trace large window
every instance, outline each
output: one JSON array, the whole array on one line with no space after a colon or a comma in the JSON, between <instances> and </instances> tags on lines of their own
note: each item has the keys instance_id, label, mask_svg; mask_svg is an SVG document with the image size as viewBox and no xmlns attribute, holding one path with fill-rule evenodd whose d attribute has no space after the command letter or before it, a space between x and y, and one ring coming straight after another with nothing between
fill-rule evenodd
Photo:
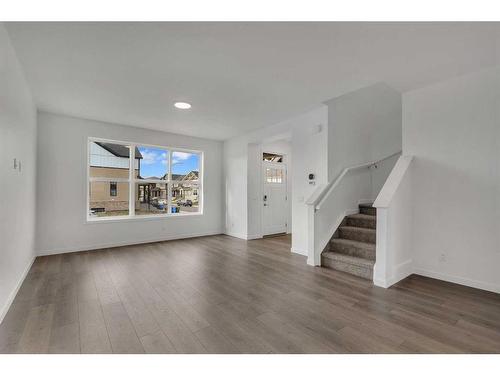
<instances>
[{"instance_id":1,"label":"large window","mask_svg":"<svg viewBox=\"0 0 500 375\"><path fill-rule=\"evenodd\" d=\"M151 146L121 142L93 139L88 140L88 220L97 220L121 217L121 218L189 215L202 213L202 153L197 151L189 151L157 146Z\"/></svg>"}]
</instances>

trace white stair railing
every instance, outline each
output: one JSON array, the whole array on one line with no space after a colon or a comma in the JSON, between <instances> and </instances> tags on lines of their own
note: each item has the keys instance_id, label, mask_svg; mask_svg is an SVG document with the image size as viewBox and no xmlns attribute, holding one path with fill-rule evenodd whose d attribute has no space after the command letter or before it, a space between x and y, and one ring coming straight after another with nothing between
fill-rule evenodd
<instances>
[{"instance_id":1,"label":"white stair railing","mask_svg":"<svg viewBox=\"0 0 500 375\"><path fill-rule=\"evenodd\" d=\"M369 162L348 167L343 170L338 177L327 185L319 186L307 201L308 211L308 257L307 262L309 265L318 266L321 264L321 253L346 215L357 212L357 208L358 204L366 200L370 201L374 199L372 183L372 168L386 162L394 162L394 158L402 152L399 151L376 161Z\"/></svg>"}]
</instances>

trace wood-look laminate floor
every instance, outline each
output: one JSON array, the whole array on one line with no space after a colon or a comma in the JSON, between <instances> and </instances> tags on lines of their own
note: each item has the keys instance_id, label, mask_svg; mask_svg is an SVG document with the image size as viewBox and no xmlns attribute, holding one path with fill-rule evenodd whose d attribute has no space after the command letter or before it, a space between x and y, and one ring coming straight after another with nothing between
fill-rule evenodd
<instances>
[{"instance_id":1,"label":"wood-look laminate floor","mask_svg":"<svg viewBox=\"0 0 500 375\"><path fill-rule=\"evenodd\" d=\"M290 253L290 237L277 237L249 242L221 235L110 249L42 257L37 258L0 328L0 352L7 353L481 353L500 352L500 295L417 276L412 276L387 290L375 287L370 282L337 271L307 266L304 257Z\"/></svg>"}]
</instances>

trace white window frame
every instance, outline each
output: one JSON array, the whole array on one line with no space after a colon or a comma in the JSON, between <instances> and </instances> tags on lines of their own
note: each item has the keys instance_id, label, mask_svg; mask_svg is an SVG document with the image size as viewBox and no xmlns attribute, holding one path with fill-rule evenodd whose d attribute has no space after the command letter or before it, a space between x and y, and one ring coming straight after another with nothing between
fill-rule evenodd
<instances>
[{"instance_id":1,"label":"white window frame","mask_svg":"<svg viewBox=\"0 0 500 375\"><path fill-rule=\"evenodd\" d=\"M87 137L87 143L86 182L87 186L86 190L86 222L90 223L99 222L107 222L137 220L142 220L161 219L177 217L196 216L203 215L204 197L204 177L203 173L204 167L204 151L176 147L162 146L135 142L121 141L91 137ZM183 152L187 153L198 154L199 158L199 163L198 180L193 180L192 183L198 185L198 212L185 212L171 213L172 203L172 156L174 152ZM121 216L99 217L90 216L90 188L91 182L125 182L129 184L129 214ZM122 145L129 146L129 177L124 179L113 177L90 177L90 148L92 142L103 142ZM168 178L164 180L137 179L134 177L135 155L135 148L144 146L168 151L168 168L167 172ZM135 211L136 183L159 183L167 185L167 213L145 215L135 215Z\"/></svg>"}]
</instances>

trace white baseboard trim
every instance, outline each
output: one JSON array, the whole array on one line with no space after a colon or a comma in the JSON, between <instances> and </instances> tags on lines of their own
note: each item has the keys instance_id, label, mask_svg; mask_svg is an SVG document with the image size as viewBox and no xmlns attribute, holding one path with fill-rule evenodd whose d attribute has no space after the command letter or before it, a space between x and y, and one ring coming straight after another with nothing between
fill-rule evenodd
<instances>
[{"instance_id":1,"label":"white baseboard trim","mask_svg":"<svg viewBox=\"0 0 500 375\"><path fill-rule=\"evenodd\" d=\"M298 248L291 247L291 252L299 255L307 256L307 251L300 249L296 249Z\"/></svg>"},{"instance_id":2,"label":"white baseboard trim","mask_svg":"<svg viewBox=\"0 0 500 375\"><path fill-rule=\"evenodd\" d=\"M470 287L484 290L496 293L500 293L500 285L481 281L472 279L465 278L458 276L451 275L429 270L427 270L420 268L414 268L412 273L419 275L437 279L458 284Z\"/></svg>"},{"instance_id":3,"label":"white baseboard trim","mask_svg":"<svg viewBox=\"0 0 500 375\"><path fill-rule=\"evenodd\" d=\"M245 240L249 240L260 239L264 237L260 234L245 234L233 232L227 232L227 230L224 234L229 236Z\"/></svg>"},{"instance_id":4,"label":"white baseboard trim","mask_svg":"<svg viewBox=\"0 0 500 375\"><path fill-rule=\"evenodd\" d=\"M306 263L310 266L321 266L319 265L314 264L314 259L311 260L310 257L308 257Z\"/></svg>"},{"instance_id":5,"label":"white baseboard trim","mask_svg":"<svg viewBox=\"0 0 500 375\"><path fill-rule=\"evenodd\" d=\"M264 237L260 234L254 234L252 235L247 235L246 238L248 240L260 239Z\"/></svg>"},{"instance_id":6,"label":"white baseboard trim","mask_svg":"<svg viewBox=\"0 0 500 375\"><path fill-rule=\"evenodd\" d=\"M4 304L4 305L0 311L0 324L1 324L12 304L18 292L26 277L34 262L36 258L36 256L34 256L28 264L26 268L24 270L15 287L11 292L8 297L8 298Z\"/></svg>"},{"instance_id":7,"label":"white baseboard trim","mask_svg":"<svg viewBox=\"0 0 500 375\"><path fill-rule=\"evenodd\" d=\"M398 282L414 273L412 265L413 263L412 258L406 261L395 266L394 269L393 275L387 278L381 277L376 277L377 271L377 267L375 263L374 271L374 277L373 281L375 285L384 288L388 288Z\"/></svg>"},{"instance_id":8,"label":"white baseboard trim","mask_svg":"<svg viewBox=\"0 0 500 375\"><path fill-rule=\"evenodd\" d=\"M171 235L157 238L153 239L141 240L106 243L86 246L82 246L70 247L47 250L42 250L38 251L38 256L42 256L76 252L82 251L95 250L107 248L136 245L166 241L179 239L199 237L215 235L222 234L222 231L207 231L209 232L196 233L180 235Z\"/></svg>"},{"instance_id":9,"label":"white baseboard trim","mask_svg":"<svg viewBox=\"0 0 500 375\"><path fill-rule=\"evenodd\" d=\"M233 232L227 231L223 233L229 236L245 240L247 240L247 235L245 234Z\"/></svg>"},{"instance_id":10,"label":"white baseboard trim","mask_svg":"<svg viewBox=\"0 0 500 375\"><path fill-rule=\"evenodd\" d=\"M389 286L393 285L412 274L413 272L413 266L412 268L413 263L412 259L410 259L406 261L395 266L395 269L393 275L387 281L388 286Z\"/></svg>"},{"instance_id":11,"label":"white baseboard trim","mask_svg":"<svg viewBox=\"0 0 500 375\"><path fill-rule=\"evenodd\" d=\"M374 276L373 281L374 285L378 287L384 288L388 288L389 286L387 284L386 280L381 278L378 278Z\"/></svg>"}]
</instances>

